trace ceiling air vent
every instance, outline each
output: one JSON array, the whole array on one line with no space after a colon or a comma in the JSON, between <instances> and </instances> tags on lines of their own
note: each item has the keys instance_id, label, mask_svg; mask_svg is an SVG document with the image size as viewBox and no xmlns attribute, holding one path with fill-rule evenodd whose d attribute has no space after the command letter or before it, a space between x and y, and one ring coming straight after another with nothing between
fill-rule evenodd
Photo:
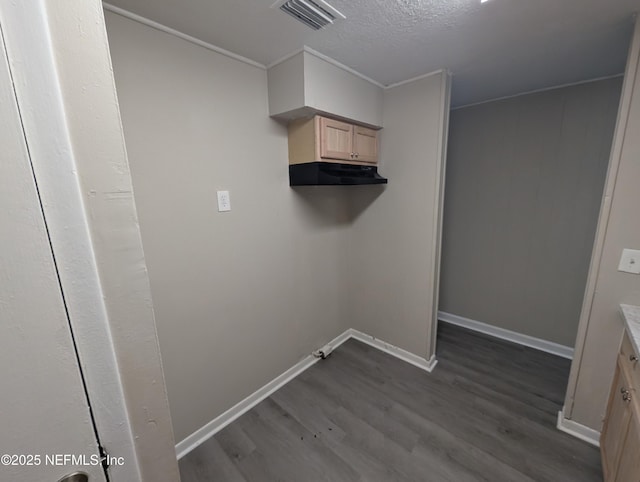
<instances>
[{"instance_id":1,"label":"ceiling air vent","mask_svg":"<svg viewBox=\"0 0 640 482\"><path fill-rule=\"evenodd\" d=\"M284 2L279 1L271 7L278 8L288 14L315 30L321 29L328 25L333 24L335 20L347 18L344 15L323 0L289 0Z\"/></svg>"}]
</instances>

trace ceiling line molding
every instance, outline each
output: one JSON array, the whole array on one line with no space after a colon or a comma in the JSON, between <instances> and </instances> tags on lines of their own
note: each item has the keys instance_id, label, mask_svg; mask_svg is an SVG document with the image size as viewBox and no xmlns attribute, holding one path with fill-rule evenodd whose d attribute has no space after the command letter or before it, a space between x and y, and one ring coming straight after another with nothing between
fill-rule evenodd
<instances>
[{"instance_id":1,"label":"ceiling line molding","mask_svg":"<svg viewBox=\"0 0 640 482\"><path fill-rule=\"evenodd\" d=\"M505 96L486 100L460 106L457 106L451 109L452 111L460 109L473 107L484 104L497 101L506 100L525 95L539 93L562 88L576 86L593 82L602 81L625 76L624 73L617 74L589 79L542 88L523 92Z\"/></svg>"},{"instance_id":2,"label":"ceiling line molding","mask_svg":"<svg viewBox=\"0 0 640 482\"><path fill-rule=\"evenodd\" d=\"M225 56L263 70L268 69L265 65L253 60L216 46L152 20L124 9L105 2L103 2L104 9L111 12L142 24L155 29L182 39L186 41Z\"/></svg>"},{"instance_id":3,"label":"ceiling line molding","mask_svg":"<svg viewBox=\"0 0 640 482\"><path fill-rule=\"evenodd\" d=\"M183 40L244 63L265 70L267 70L285 61L302 52L306 52L362 79L382 89L387 89L422 79L441 72L447 69L440 69L412 78L385 86L385 85L332 58L313 49L307 46L296 50L277 60L267 65L258 62L230 51L204 41L130 11L103 1L102 4L105 10L124 17L157 30L177 37Z\"/></svg>"},{"instance_id":4,"label":"ceiling line molding","mask_svg":"<svg viewBox=\"0 0 640 482\"><path fill-rule=\"evenodd\" d=\"M445 73L451 75L451 73L448 69L442 68L431 72L423 74L401 81L388 85L384 87L385 90L390 89L410 83L421 80L428 77L438 74Z\"/></svg>"}]
</instances>

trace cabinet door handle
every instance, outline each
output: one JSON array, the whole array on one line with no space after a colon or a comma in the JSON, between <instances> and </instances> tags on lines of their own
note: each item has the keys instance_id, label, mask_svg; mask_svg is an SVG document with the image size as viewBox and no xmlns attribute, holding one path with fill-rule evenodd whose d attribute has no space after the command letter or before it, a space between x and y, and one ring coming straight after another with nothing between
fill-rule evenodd
<instances>
[{"instance_id":1,"label":"cabinet door handle","mask_svg":"<svg viewBox=\"0 0 640 482\"><path fill-rule=\"evenodd\" d=\"M638 357L635 355L630 355L629 358L629 360L633 362L637 362L638 361Z\"/></svg>"},{"instance_id":2,"label":"cabinet door handle","mask_svg":"<svg viewBox=\"0 0 640 482\"><path fill-rule=\"evenodd\" d=\"M354 154L355 155L352 151L352 153L350 153L351 158L354 158Z\"/></svg>"},{"instance_id":3,"label":"cabinet door handle","mask_svg":"<svg viewBox=\"0 0 640 482\"><path fill-rule=\"evenodd\" d=\"M628 402L630 402L632 397L629 391L623 387L622 386L621 391L623 401Z\"/></svg>"},{"instance_id":4,"label":"cabinet door handle","mask_svg":"<svg viewBox=\"0 0 640 482\"><path fill-rule=\"evenodd\" d=\"M360 156L359 155L358 153L355 153L355 157L356 159Z\"/></svg>"}]
</instances>

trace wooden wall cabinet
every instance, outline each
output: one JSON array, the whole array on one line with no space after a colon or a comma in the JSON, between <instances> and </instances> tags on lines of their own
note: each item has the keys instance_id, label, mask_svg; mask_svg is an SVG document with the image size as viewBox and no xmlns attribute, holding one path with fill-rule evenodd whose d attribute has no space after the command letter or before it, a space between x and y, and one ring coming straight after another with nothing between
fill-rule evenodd
<instances>
[{"instance_id":1,"label":"wooden wall cabinet","mask_svg":"<svg viewBox=\"0 0 640 482\"><path fill-rule=\"evenodd\" d=\"M640 367L638 367L638 355L633 350L626 332L618 356L615 375L611 390L605 419L600 441L604 476L605 482L640 482Z\"/></svg>"},{"instance_id":2,"label":"wooden wall cabinet","mask_svg":"<svg viewBox=\"0 0 640 482\"><path fill-rule=\"evenodd\" d=\"M360 165L375 165L378 161L378 131L365 127L317 115L312 118L292 122L289 126L289 164L300 164L320 161Z\"/></svg>"}]
</instances>

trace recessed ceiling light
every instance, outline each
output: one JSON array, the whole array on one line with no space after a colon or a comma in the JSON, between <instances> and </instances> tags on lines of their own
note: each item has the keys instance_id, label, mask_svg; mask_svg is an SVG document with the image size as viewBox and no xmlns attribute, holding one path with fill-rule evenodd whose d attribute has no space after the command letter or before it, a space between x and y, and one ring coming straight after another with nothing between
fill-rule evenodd
<instances>
[{"instance_id":1,"label":"recessed ceiling light","mask_svg":"<svg viewBox=\"0 0 640 482\"><path fill-rule=\"evenodd\" d=\"M480 3L485 3L489 1L490 0L480 0Z\"/></svg>"}]
</instances>

